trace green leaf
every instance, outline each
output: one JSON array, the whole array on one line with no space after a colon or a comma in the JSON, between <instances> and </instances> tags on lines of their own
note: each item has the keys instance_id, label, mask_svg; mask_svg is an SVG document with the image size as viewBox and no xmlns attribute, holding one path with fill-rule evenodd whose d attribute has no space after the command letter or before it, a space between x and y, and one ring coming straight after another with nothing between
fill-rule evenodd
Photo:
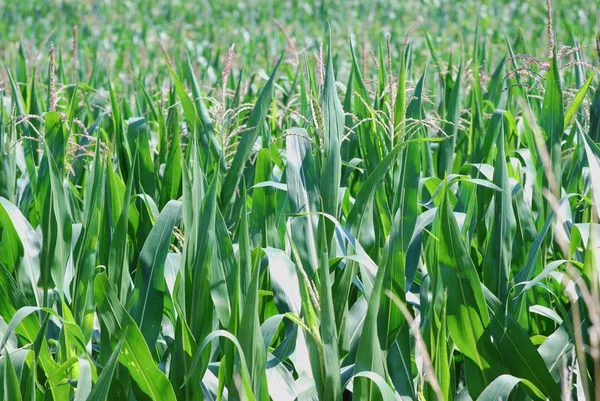
<instances>
[{"instance_id":1,"label":"green leaf","mask_svg":"<svg viewBox=\"0 0 600 401\"><path fill-rule=\"evenodd\" d=\"M5 198L0 197L0 221L4 230L3 247L7 242L9 237L20 242L18 252L12 260L19 286L27 298L31 299L34 304L40 306L42 305L40 293L37 289L37 284L40 274L40 255L42 246L38 235L19 209Z\"/></svg>"},{"instance_id":2,"label":"green leaf","mask_svg":"<svg viewBox=\"0 0 600 401\"><path fill-rule=\"evenodd\" d=\"M2 380L2 389L0 389L0 393L4 396L1 398L5 401L21 401L22 399L18 378L13 364L11 360L10 353L6 352L0 362L0 369Z\"/></svg>"},{"instance_id":3,"label":"green leaf","mask_svg":"<svg viewBox=\"0 0 600 401\"><path fill-rule=\"evenodd\" d=\"M238 338L241 352L245 357L248 364L249 376L252 383L253 394L259 394L267 389L262 388L263 380L266 379L265 374L267 358L266 350L263 342L260 328L259 313L259 297L258 293L259 287L260 265L255 266L245 304L243 308Z\"/></svg>"},{"instance_id":4,"label":"green leaf","mask_svg":"<svg viewBox=\"0 0 600 401\"><path fill-rule=\"evenodd\" d=\"M270 76L268 81L257 100L246 124L248 128L241 137L233 160L223 183L221 194L221 201L224 206L229 205L234 201L235 193L241 179L244 170L244 166L248 158L257 139L273 95L275 75L282 59L280 58Z\"/></svg>"},{"instance_id":5,"label":"green leaf","mask_svg":"<svg viewBox=\"0 0 600 401\"><path fill-rule=\"evenodd\" d=\"M129 222L130 201L133 189L134 175L130 174L128 180L124 196L120 213L112 235L108 261L107 272L110 282L116 286L117 295L119 300L124 303L126 299L129 286L129 272L127 256L127 234ZM109 190L114 191L114 196L118 197L120 194L119 188L109 180ZM137 151L134 157L133 165L135 165L137 158ZM109 172L108 176L111 177L112 173Z\"/></svg>"},{"instance_id":6,"label":"green leaf","mask_svg":"<svg viewBox=\"0 0 600 401\"><path fill-rule=\"evenodd\" d=\"M590 120L589 135L595 143L600 142L600 90L596 89L593 99L590 105Z\"/></svg>"},{"instance_id":7,"label":"green leaf","mask_svg":"<svg viewBox=\"0 0 600 401\"><path fill-rule=\"evenodd\" d=\"M45 290L55 287L63 294L65 293L64 280L66 265L71 253L72 220L62 181L62 174L47 144L45 150L48 169L48 178L39 181L41 189L35 202L43 200L42 225L42 232L44 239L42 249L40 274L38 285ZM47 117L46 125L53 124L62 125L57 116L55 120L50 113ZM42 188L48 186L45 190Z\"/></svg>"},{"instance_id":8,"label":"green leaf","mask_svg":"<svg viewBox=\"0 0 600 401\"><path fill-rule=\"evenodd\" d=\"M319 289L319 297L321 305L320 326L320 333L323 346L323 397L328 400L337 401L342 401L340 372L339 365L338 336L337 332L331 285L331 279L330 275L327 242L329 238L325 231L326 229L324 216L320 216L319 229L319 233L320 241L319 245L320 255L320 264L318 272L320 284Z\"/></svg>"},{"instance_id":9,"label":"green leaf","mask_svg":"<svg viewBox=\"0 0 600 401\"><path fill-rule=\"evenodd\" d=\"M380 301L382 293L383 281L385 274L385 267L379 267L368 303L368 308L358 345L354 370L355 374L363 372L372 372L381 377L385 377L384 356L379 340L378 333L377 320L380 308ZM380 399L376 392L373 385L378 383L368 382L361 380L357 380L354 385L353 400L364 400L362 399L376 400Z\"/></svg>"},{"instance_id":10,"label":"green leaf","mask_svg":"<svg viewBox=\"0 0 600 401\"><path fill-rule=\"evenodd\" d=\"M120 303L114 290L108 280L107 274L103 272L96 276L94 289L96 298L98 313L100 319L108 331L111 342L116 347L119 338L124 337L123 349L119 356L119 360L125 367L142 392L149 396L152 401L176 400L175 394L166 376L156 365L141 332L130 315Z\"/></svg>"},{"instance_id":11,"label":"green leaf","mask_svg":"<svg viewBox=\"0 0 600 401\"><path fill-rule=\"evenodd\" d=\"M290 208L293 213L308 213L318 211L318 203L319 191L316 164L312 154L312 146L306 131L298 128L290 130L286 140L287 156L286 176L288 187L288 200L290 204ZM309 278L313 276L318 265L317 247L316 242L317 219L314 214L301 217L296 217L290 222L292 229L291 234L298 251L302 268L306 270Z\"/></svg>"},{"instance_id":12,"label":"green leaf","mask_svg":"<svg viewBox=\"0 0 600 401\"><path fill-rule=\"evenodd\" d=\"M529 381L510 375L504 374L495 379L482 393L477 399L477 401L504 401L508 400L515 387L520 384L531 393L535 394L538 399L544 399L544 398L540 391Z\"/></svg>"},{"instance_id":13,"label":"green leaf","mask_svg":"<svg viewBox=\"0 0 600 401\"><path fill-rule=\"evenodd\" d=\"M166 204L145 241L138 260L137 289L139 293L139 297L132 314L142 333L150 350L152 350L160 333L163 314L164 298L166 293L165 272L165 263L171 242L171 238L174 227L181 219L181 202L172 200Z\"/></svg>"},{"instance_id":14,"label":"green leaf","mask_svg":"<svg viewBox=\"0 0 600 401\"><path fill-rule=\"evenodd\" d=\"M84 208L82 228L74 251L76 272L75 277L74 311L79 322L83 322L86 318L86 324L82 326L87 337L91 331L90 318L94 311L93 290L91 283L95 266L97 262L98 243L101 227L101 219L103 214L106 170L105 164L101 159L100 146L97 142L92 172L86 183L86 189L84 195Z\"/></svg>"},{"instance_id":15,"label":"green leaf","mask_svg":"<svg viewBox=\"0 0 600 401\"><path fill-rule=\"evenodd\" d=\"M455 150L458 132L458 126L461 109L461 99L460 95L461 87L462 63L461 63L454 83L450 95L450 100L447 106L447 116L443 128L443 133L449 137L446 141L440 143L438 154L438 177L442 177L446 174L450 174L452 171L452 165L455 155Z\"/></svg>"},{"instance_id":16,"label":"green leaf","mask_svg":"<svg viewBox=\"0 0 600 401\"><path fill-rule=\"evenodd\" d=\"M151 150L150 149L150 134L148 128L148 123L144 117L138 118L130 118L127 122L127 135L129 143L133 148L132 151L137 154L136 163L132 165L132 169L135 176L137 187L140 192L153 197L155 196L157 186Z\"/></svg>"},{"instance_id":17,"label":"green leaf","mask_svg":"<svg viewBox=\"0 0 600 401\"><path fill-rule=\"evenodd\" d=\"M563 323L556 331L549 336L547 338L538 349L538 351L545 363L546 367L556 382L559 382L563 373L563 364L565 360L569 363L573 345L571 338L567 329L567 325Z\"/></svg>"},{"instance_id":18,"label":"green leaf","mask_svg":"<svg viewBox=\"0 0 600 401\"><path fill-rule=\"evenodd\" d=\"M290 312L300 316L301 306L301 297L299 289L299 283L295 265L283 251L279 249L267 247L263 249L267 256L269 264L269 270L275 305L281 313Z\"/></svg>"},{"instance_id":19,"label":"green leaf","mask_svg":"<svg viewBox=\"0 0 600 401\"><path fill-rule=\"evenodd\" d=\"M553 174L559 189L561 184L561 167L562 161L561 144L565 123L563 107L563 99L559 71L556 54L550 61L550 69L545 76L546 81L545 90L541 111L540 126L546 136L546 145L550 156Z\"/></svg>"},{"instance_id":20,"label":"green leaf","mask_svg":"<svg viewBox=\"0 0 600 401\"><path fill-rule=\"evenodd\" d=\"M105 401L108 399L109 391L114 374L125 339L127 332L125 332L113 350L109 359L103 368L101 373L91 391L87 399L89 401Z\"/></svg>"},{"instance_id":21,"label":"green leaf","mask_svg":"<svg viewBox=\"0 0 600 401\"><path fill-rule=\"evenodd\" d=\"M192 374L195 370L197 365L200 361L203 350L211 343L213 339L220 337L230 340L235 346L238 351L241 365L241 388L242 386L241 398L250 401L255 401L255 397L252 392L246 360L240 344L236 338L229 332L222 330L217 330L210 333L204 340L200 346L194 358L191 369ZM187 376L186 382L190 379Z\"/></svg>"},{"instance_id":22,"label":"green leaf","mask_svg":"<svg viewBox=\"0 0 600 401\"><path fill-rule=\"evenodd\" d=\"M373 109L370 105L371 101L360 70L353 46L351 44L352 63L353 88L355 92L353 96L354 103L353 110L359 121L365 122L357 127L357 136L360 152L367 165L368 169L372 171L381 161L380 149L381 143L378 130L375 121L376 117Z\"/></svg>"},{"instance_id":23,"label":"green leaf","mask_svg":"<svg viewBox=\"0 0 600 401\"><path fill-rule=\"evenodd\" d=\"M498 136L496 162L494 169L494 184L503 191L494 193L494 213L490 230L490 235L487 241L487 246L483 263L483 283L501 300L506 300L509 290L513 240L516 230L516 222L512 206L508 170L506 165L504 136L502 132Z\"/></svg>"},{"instance_id":24,"label":"green leaf","mask_svg":"<svg viewBox=\"0 0 600 401\"><path fill-rule=\"evenodd\" d=\"M600 217L600 213L600 197L600 149L587 135L583 134L582 137L590 170L591 190L592 199L596 206L596 211Z\"/></svg>"},{"instance_id":25,"label":"green leaf","mask_svg":"<svg viewBox=\"0 0 600 401\"><path fill-rule=\"evenodd\" d=\"M567 111L564 117L564 129L566 130L572 119L578 111L586 95L596 73L595 69L590 75L583 86L579 89Z\"/></svg>"},{"instance_id":26,"label":"green leaf","mask_svg":"<svg viewBox=\"0 0 600 401\"><path fill-rule=\"evenodd\" d=\"M225 161L222 155L222 151L221 147L218 143L214 131L213 123L210 118L209 112L203 100L195 74L190 59L189 54L187 54L186 75L188 82L191 88L195 107L199 121L202 125L203 129L200 139L202 143L208 141L208 146L214 154L214 157L220 162L220 167L225 168ZM187 104L186 119L191 109ZM178 90L182 96L180 88Z\"/></svg>"},{"instance_id":27,"label":"green leaf","mask_svg":"<svg viewBox=\"0 0 600 401\"><path fill-rule=\"evenodd\" d=\"M256 245L262 241L261 246L266 246L279 247L281 242L279 237L278 226L278 197L275 189L267 184L272 181L273 170L274 166L268 149L261 149L258 151L254 175L254 184L252 188L252 209L250 226L252 227L253 241Z\"/></svg>"},{"instance_id":28,"label":"green leaf","mask_svg":"<svg viewBox=\"0 0 600 401\"><path fill-rule=\"evenodd\" d=\"M340 187L341 177L341 145L344 133L344 123L345 117L336 89L331 44L331 39L330 42L328 52L323 95L324 143L322 168L321 169L320 190L323 201L323 211L337 218L338 216L338 195ZM331 224L327 224L327 243L329 243L333 232L333 228Z\"/></svg>"},{"instance_id":29,"label":"green leaf","mask_svg":"<svg viewBox=\"0 0 600 401\"><path fill-rule=\"evenodd\" d=\"M213 293L210 283L211 268L215 250L215 233L217 178L215 177L204 199L200 199L199 188L203 179L201 173L195 177L194 188L195 192L191 200L184 197L184 202L200 204L202 201L202 209L194 213L193 224L190 231L186 233L187 238L184 249L183 260L186 268L181 271L185 273L185 304L186 318L193 337L197 339L203 338L212 331L213 301L211 297ZM221 316L222 321L226 321L227 316Z\"/></svg>"},{"instance_id":30,"label":"green leaf","mask_svg":"<svg viewBox=\"0 0 600 401\"><path fill-rule=\"evenodd\" d=\"M379 392L379 397L384 401L393 401L398 399L390 387L382 376L374 372L363 371L355 374L353 378L354 378L355 383L360 381L355 379L362 378L367 379L373 384L374 384ZM374 398L368 398L371 399L376 399Z\"/></svg>"},{"instance_id":31,"label":"green leaf","mask_svg":"<svg viewBox=\"0 0 600 401\"><path fill-rule=\"evenodd\" d=\"M47 376L50 387L50 391L55 399L65 399L69 397L69 388L57 385L62 381L67 379L64 372L56 372L59 366L54 360L48 348L46 341L40 341L44 339L45 329L45 324L41 325L37 318L33 313L41 308L28 306L26 297L20 290L18 284L10 275L4 266L0 265L0 313L4 321L11 322L4 332L2 341L6 343L13 329L21 338L29 344L32 344L38 358L39 364ZM2 351L4 343L0 348ZM51 310L51 313L57 313Z\"/></svg>"},{"instance_id":32,"label":"green leaf","mask_svg":"<svg viewBox=\"0 0 600 401\"><path fill-rule=\"evenodd\" d=\"M485 388L497 377L501 374L503 365L497 352L492 343L488 328L490 320L486 303L476 269L462 240L459 229L448 200L447 189L444 189L442 205L438 211L434 225L434 232L439 241L439 267L443 284L448 296L447 308L448 312L447 320L449 332L457 347L468 359L467 370L467 383L469 394L474 398L478 397Z\"/></svg>"},{"instance_id":33,"label":"green leaf","mask_svg":"<svg viewBox=\"0 0 600 401\"><path fill-rule=\"evenodd\" d=\"M509 314L502 315L502 311L498 311L494 316L491 325L491 332L494 339L494 343L500 353L508 371L514 376L526 379L532 383L547 397L552 401L561 399L561 391L546 367L544 361L531 341L527 333L513 316Z\"/></svg>"},{"instance_id":34,"label":"green leaf","mask_svg":"<svg viewBox=\"0 0 600 401\"><path fill-rule=\"evenodd\" d=\"M75 393L74 401L83 401L88 400L91 392L92 386L92 371L91 366L89 361L83 358L78 358L79 375L77 383L77 389Z\"/></svg>"}]
</instances>

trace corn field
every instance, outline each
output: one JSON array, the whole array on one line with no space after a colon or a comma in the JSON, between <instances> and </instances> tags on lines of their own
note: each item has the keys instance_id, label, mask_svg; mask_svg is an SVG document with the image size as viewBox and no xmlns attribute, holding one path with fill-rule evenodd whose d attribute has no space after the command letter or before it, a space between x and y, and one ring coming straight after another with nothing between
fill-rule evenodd
<instances>
[{"instance_id":1,"label":"corn field","mask_svg":"<svg viewBox=\"0 0 600 401\"><path fill-rule=\"evenodd\" d=\"M169 401L516 400L600 400L600 77L600 40L592 32L599 19L579 20L598 5L522 2L529 15L507 14L496 22L492 11L521 10L512 2L406 2L425 9L421 25L393 25L394 18L410 20L402 5L300 2L175 2L160 9L146 0L127 1L122 12L111 2L0 2L6 13L0 44L3 61L0 89L0 401ZM189 15L194 8L214 22Z\"/></svg>"}]
</instances>

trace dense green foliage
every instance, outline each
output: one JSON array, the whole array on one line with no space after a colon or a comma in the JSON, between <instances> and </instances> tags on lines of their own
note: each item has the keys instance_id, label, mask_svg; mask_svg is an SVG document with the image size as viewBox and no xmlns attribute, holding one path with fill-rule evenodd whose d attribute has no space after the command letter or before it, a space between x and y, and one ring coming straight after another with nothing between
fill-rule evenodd
<instances>
[{"instance_id":1,"label":"dense green foliage","mask_svg":"<svg viewBox=\"0 0 600 401\"><path fill-rule=\"evenodd\" d=\"M600 239L600 92L597 88L600 45L591 30L598 17L591 2L576 1L565 7L519 2L356 2L172 2L164 7L147 0L124 1L120 10L110 2L0 2L4 20L0 27L4 60L0 108L0 400L334 400L600 400L600 308L598 254ZM420 8L423 24L413 21Z\"/></svg>"}]
</instances>

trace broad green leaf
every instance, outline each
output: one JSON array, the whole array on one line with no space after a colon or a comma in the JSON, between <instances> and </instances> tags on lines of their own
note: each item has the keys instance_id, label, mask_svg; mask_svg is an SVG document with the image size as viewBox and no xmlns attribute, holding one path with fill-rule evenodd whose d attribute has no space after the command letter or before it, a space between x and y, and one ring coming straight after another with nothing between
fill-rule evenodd
<instances>
[{"instance_id":1,"label":"broad green leaf","mask_svg":"<svg viewBox=\"0 0 600 401\"><path fill-rule=\"evenodd\" d=\"M185 275L185 308L187 321L192 334L197 339L204 338L211 330L214 302L211 296L210 276L213 257L215 250L215 231L217 179L215 177L204 199L199 199L199 192L194 193L196 198L188 199L184 197L184 202L202 202L202 209L194 212L193 225L190 232L186 232L187 238L184 249L183 260L185 268L181 270ZM196 176L194 184L195 190L199 191L200 182L204 177Z\"/></svg>"},{"instance_id":2,"label":"broad green leaf","mask_svg":"<svg viewBox=\"0 0 600 401\"><path fill-rule=\"evenodd\" d=\"M278 211L277 194L275 189L267 185L272 179L274 165L268 149L262 149L258 151L254 175L254 184L252 188L252 209L251 218L252 236L254 244L259 244L259 238L262 242L261 246L266 246L279 247L280 243L277 218Z\"/></svg>"},{"instance_id":3,"label":"broad green leaf","mask_svg":"<svg viewBox=\"0 0 600 401\"><path fill-rule=\"evenodd\" d=\"M166 294L165 269L165 264L174 227L181 219L181 202L172 200L166 204L146 240L143 247L138 260L137 289L139 293L139 297L132 314L142 333L150 350L152 350L160 333L163 314L164 298Z\"/></svg>"},{"instance_id":4,"label":"broad green leaf","mask_svg":"<svg viewBox=\"0 0 600 401\"><path fill-rule=\"evenodd\" d=\"M341 401L342 397L339 363L338 338L331 286L331 277L329 269L329 263L327 248L327 242L329 237L326 231L325 220L323 216L320 216L319 227L319 233L320 265L318 270L320 285L318 292L321 305L320 326L320 333L323 346L323 397L329 400L336 401Z\"/></svg>"},{"instance_id":5,"label":"broad green leaf","mask_svg":"<svg viewBox=\"0 0 600 401\"><path fill-rule=\"evenodd\" d=\"M341 143L343 139L344 131L344 113L336 90L335 79L333 68L332 47L330 39L328 52L323 95L324 143L322 167L321 166L320 190L323 201L323 211L337 218L338 216L338 193L340 188L341 176ZM328 244L333 233L333 228L331 224L328 224L327 235Z\"/></svg>"},{"instance_id":6,"label":"broad green leaf","mask_svg":"<svg viewBox=\"0 0 600 401\"><path fill-rule=\"evenodd\" d=\"M87 323L83 328L87 336L90 331L90 316L94 311L93 289L91 285L93 274L97 261L98 244L101 227L101 220L103 216L103 212L105 189L105 164L101 159L100 146L97 142L92 173L86 182L87 186L84 195L84 204L82 228L74 253L76 273L75 277L74 312L81 323L85 318Z\"/></svg>"},{"instance_id":7,"label":"broad green leaf","mask_svg":"<svg viewBox=\"0 0 600 401\"><path fill-rule=\"evenodd\" d=\"M554 177L559 188L561 184L562 159L561 146L562 136L565 124L563 105L563 98L559 70L557 63L557 58L555 54L550 61L550 68L545 76L546 82L544 95L541 112L540 125L546 137L546 146L550 155L550 160Z\"/></svg>"},{"instance_id":8,"label":"broad green leaf","mask_svg":"<svg viewBox=\"0 0 600 401\"><path fill-rule=\"evenodd\" d=\"M288 134L286 141L288 157L286 169L286 176L288 187L288 199L292 213L309 213L318 211L318 199L319 195L318 178L315 161L312 154L312 144L304 129L295 129ZM298 251L301 263L310 278L314 275L318 261L316 238L317 230L317 219L314 214L296 218L291 221L292 230L291 234Z\"/></svg>"},{"instance_id":9,"label":"broad green leaf","mask_svg":"<svg viewBox=\"0 0 600 401\"><path fill-rule=\"evenodd\" d=\"M71 252L72 219L69 210L62 178L62 171L56 163L50 149L47 145L45 150L48 178L41 179L40 188L36 202L45 202L40 206L42 211L42 233L44 237L41 256L40 275L38 285L46 291L51 288L56 287L61 294L65 294L64 280L66 265ZM47 118L46 124L63 125L59 118L50 114ZM55 128L60 132L63 128Z\"/></svg>"},{"instance_id":10,"label":"broad green leaf","mask_svg":"<svg viewBox=\"0 0 600 401\"><path fill-rule=\"evenodd\" d=\"M13 240L17 240L21 243L16 250L19 254L14 254L11 262L16 263L12 266L16 271L16 275L21 291L37 305L42 306L41 295L37 288L37 284L40 274L40 256L42 245L37 233L16 206L4 198L0 197L0 219L4 232L4 238L2 244L4 247L11 236Z\"/></svg>"},{"instance_id":11,"label":"broad green leaf","mask_svg":"<svg viewBox=\"0 0 600 401\"><path fill-rule=\"evenodd\" d=\"M132 166L132 170L135 177L135 183L140 193L155 197L157 185L153 164L152 153L150 147L150 135L147 120L143 117L127 119L127 135L129 143L132 148L132 152L137 155L135 162Z\"/></svg>"},{"instance_id":12,"label":"broad green leaf","mask_svg":"<svg viewBox=\"0 0 600 401\"><path fill-rule=\"evenodd\" d=\"M497 352L492 343L488 327L490 320L480 281L472 261L462 240L456 220L453 215L447 196L448 189L444 189L442 205L437 213L434 232L439 241L439 267L443 284L448 296L447 310L448 314L447 319L449 332L458 349L468 358L467 371L467 384L471 397L476 398L497 377L502 373L503 365Z\"/></svg>"},{"instance_id":13,"label":"broad green leaf","mask_svg":"<svg viewBox=\"0 0 600 401\"><path fill-rule=\"evenodd\" d=\"M28 306L27 300L24 294L21 292L17 283L10 275L6 268L0 264L0 314L6 322L10 321L9 327L4 331L2 340L5 344L13 330L29 344L33 344L40 366L49 378L50 390L54 399L63 399L69 396L69 389L63 386L57 384L66 379L64 372L55 373L59 365L54 360L47 345L46 341L41 341L44 337L45 325L41 325L38 319L33 313L41 308ZM0 346L0 351L3 347L4 346Z\"/></svg>"},{"instance_id":14,"label":"broad green leaf","mask_svg":"<svg viewBox=\"0 0 600 401\"><path fill-rule=\"evenodd\" d=\"M368 379L371 383L375 385L380 396L383 401L390 401L397 400L396 396L383 377L374 372L364 371L355 374L354 377L355 383L357 380L355 379L361 378ZM368 399L373 399L372 397Z\"/></svg>"},{"instance_id":15,"label":"broad green leaf","mask_svg":"<svg viewBox=\"0 0 600 401\"><path fill-rule=\"evenodd\" d=\"M536 399L544 399L544 398L540 391L531 383L524 379L505 374L500 376L493 381L476 400L479 401L505 401L509 399L511 394L517 385L520 384L538 397Z\"/></svg>"},{"instance_id":16,"label":"broad green leaf","mask_svg":"<svg viewBox=\"0 0 600 401\"><path fill-rule=\"evenodd\" d=\"M89 360L83 358L79 358L79 376L77 382L77 389L75 393L74 401L83 401L88 400L91 392L92 386L92 371Z\"/></svg>"},{"instance_id":17,"label":"broad green leaf","mask_svg":"<svg viewBox=\"0 0 600 401\"><path fill-rule=\"evenodd\" d=\"M128 179L120 213L115 227L112 236L108 259L107 274L111 283L117 288L115 288L119 300L124 304L129 286L129 273L127 255L127 236L129 221L130 204L133 187L133 181L134 175L130 174ZM112 190L118 192L117 188L111 185ZM134 164L136 163L137 157L137 152L134 157ZM115 197L121 194L115 193Z\"/></svg>"},{"instance_id":18,"label":"broad green leaf","mask_svg":"<svg viewBox=\"0 0 600 401\"><path fill-rule=\"evenodd\" d=\"M372 372L381 377L385 377L384 358L384 354L379 340L377 320L380 309L380 302L385 274L386 267L379 267L368 303L368 308L358 345L354 370L355 374L363 372ZM354 385L353 400L364 400L362 399L377 400L382 396L378 395L373 382L363 380L356 381Z\"/></svg>"},{"instance_id":19,"label":"broad green leaf","mask_svg":"<svg viewBox=\"0 0 600 401\"><path fill-rule=\"evenodd\" d=\"M496 162L494 169L494 183L503 191L494 193L494 214L490 229L490 235L487 242L487 246L483 263L483 283L501 300L505 300L509 293L512 253L512 244L516 229L516 223L511 200L509 178L505 155L505 145L504 136L502 132L498 136Z\"/></svg>"},{"instance_id":20,"label":"broad green leaf","mask_svg":"<svg viewBox=\"0 0 600 401\"><path fill-rule=\"evenodd\" d=\"M110 334L111 344L118 344L119 338L124 337L123 348L119 356L119 360L127 369L132 378L143 392L153 401L176 400L175 394L172 387L167 378L154 362L145 340L141 332L133 319L118 300L117 295L108 280L107 274L103 272L96 276L94 288L99 317Z\"/></svg>"},{"instance_id":21,"label":"broad green leaf","mask_svg":"<svg viewBox=\"0 0 600 401\"><path fill-rule=\"evenodd\" d=\"M249 377L249 373L246 362L245 357L240 344L236 338L229 332L221 330L217 330L212 332L204 339L197 352L192 363L191 371L192 373L197 369L197 365L200 361L203 350L211 343L213 339L221 337L230 340L235 346L238 351L240 360L241 370L241 388L242 386L241 398L250 401L254 401L255 397L252 391ZM190 379L187 376L186 382Z\"/></svg>"},{"instance_id":22,"label":"broad green leaf","mask_svg":"<svg viewBox=\"0 0 600 401\"><path fill-rule=\"evenodd\" d=\"M559 381L563 372L563 362L565 359L569 361L571 352L573 345L565 324L563 324L553 333L539 346L538 351L545 363L546 367L556 382Z\"/></svg>"},{"instance_id":23,"label":"broad green leaf","mask_svg":"<svg viewBox=\"0 0 600 401\"><path fill-rule=\"evenodd\" d=\"M301 296L299 290L299 283L295 265L282 250L268 247L263 250L267 256L269 263L269 272L273 290L274 302L280 312L285 313L290 312L300 316L301 306Z\"/></svg>"},{"instance_id":24,"label":"broad green leaf","mask_svg":"<svg viewBox=\"0 0 600 401\"><path fill-rule=\"evenodd\" d=\"M526 379L532 383L547 397L551 400L561 400L561 391L559 386L555 382L538 351L532 343L526 331L521 327L516 319L510 314L502 315L503 312L499 311L494 314L491 325L491 332L494 339L494 343L500 353L508 371L514 376Z\"/></svg>"}]
</instances>

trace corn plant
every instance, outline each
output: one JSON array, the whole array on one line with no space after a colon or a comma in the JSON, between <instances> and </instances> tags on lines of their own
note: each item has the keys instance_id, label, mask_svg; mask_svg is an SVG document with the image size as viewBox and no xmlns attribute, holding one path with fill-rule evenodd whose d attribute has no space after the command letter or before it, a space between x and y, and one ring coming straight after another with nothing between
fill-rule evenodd
<instances>
[{"instance_id":1,"label":"corn plant","mask_svg":"<svg viewBox=\"0 0 600 401\"><path fill-rule=\"evenodd\" d=\"M597 247L600 242L600 91L595 87L597 57L573 38L571 46L558 47L550 2L546 22L548 45L539 59L530 54L523 34L488 49L476 23L473 43L453 57L446 57L428 31L396 49L388 38L370 55L353 42L338 46L332 38L302 54L288 37L287 52L276 60L264 61L268 76L237 70L233 45L209 67L222 69L212 82L192 55L154 49L152 55L161 61L146 75L142 66L134 66L131 79L116 79L100 68L89 69L79 52L87 37L74 27L70 64L56 46L48 45L47 70L41 74L29 66L25 45L9 56L0 109L0 400L285 400L600 400L600 303Z\"/></svg>"}]
</instances>

